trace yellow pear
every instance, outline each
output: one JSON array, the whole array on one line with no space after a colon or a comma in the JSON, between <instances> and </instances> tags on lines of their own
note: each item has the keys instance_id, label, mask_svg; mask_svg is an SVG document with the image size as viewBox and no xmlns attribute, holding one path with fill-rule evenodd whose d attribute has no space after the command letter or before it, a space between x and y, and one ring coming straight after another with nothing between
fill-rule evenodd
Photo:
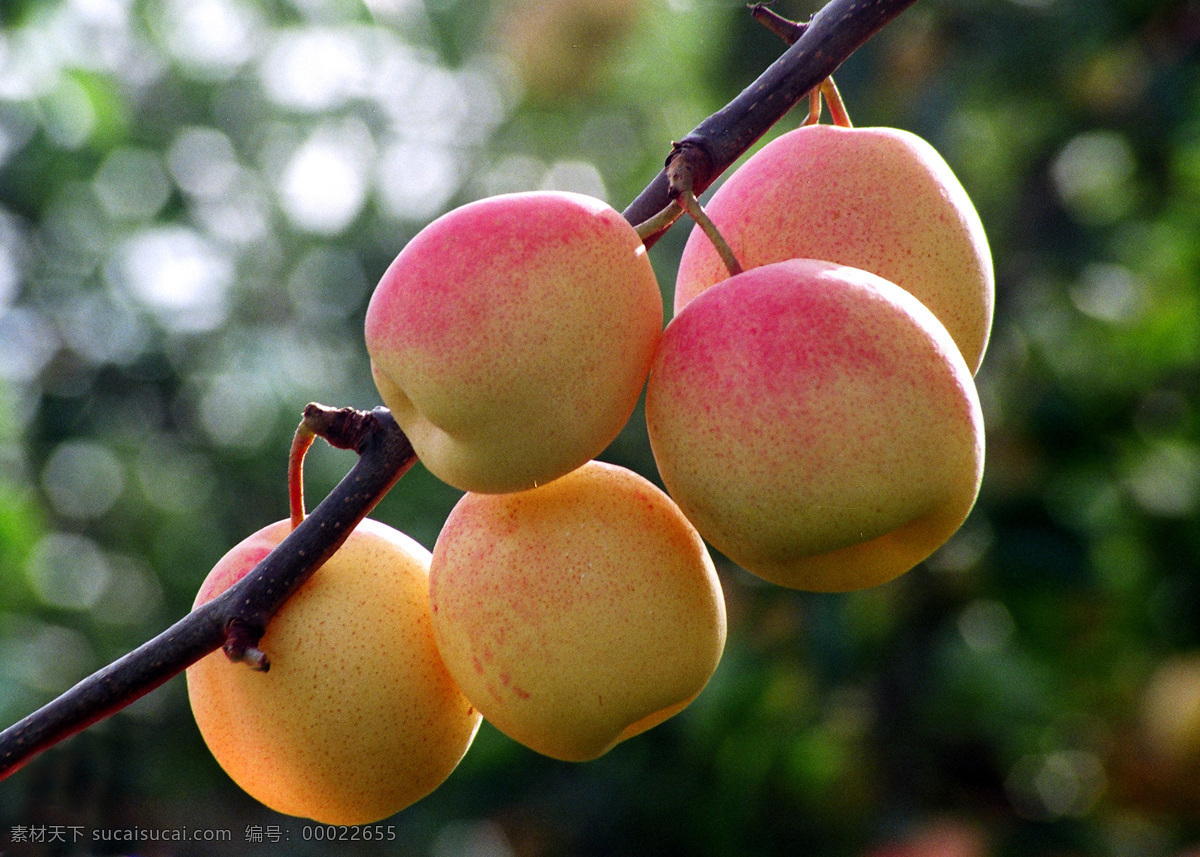
<instances>
[{"instance_id":1,"label":"yellow pear","mask_svg":"<svg viewBox=\"0 0 1200 857\"><path fill-rule=\"evenodd\" d=\"M658 487L625 468L593 461L556 481L529 491L503 495L466 494L451 512L433 550L430 588L435 636L448 669L484 716L502 732L544 755L571 761L589 760L682 710L703 689L719 662L726 635L725 609L719 582L704 542L674 504Z\"/></svg>"},{"instance_id":2,"label":"yellow pear","mask_svg":"<svg viewBox=\"0 0 1200 857\"><path fill-rule=\"evenodd\" d=\"M202 736L220 765L244 791L274 810L328 824L350 825L372 823L395 813L431 792L451 773L468 748L482 719L447 673L434 643L428 608L428 550L394 529L369 519L361 522L344 544L282 607L270 622L259 646L270 658L269 672L257 672L215 651L186 670L190 703ZM290 521L280 521L253 534L222 557L201 586L194 606L209 602L243 577L291 531Z\"/></svg>"}]
</instances>

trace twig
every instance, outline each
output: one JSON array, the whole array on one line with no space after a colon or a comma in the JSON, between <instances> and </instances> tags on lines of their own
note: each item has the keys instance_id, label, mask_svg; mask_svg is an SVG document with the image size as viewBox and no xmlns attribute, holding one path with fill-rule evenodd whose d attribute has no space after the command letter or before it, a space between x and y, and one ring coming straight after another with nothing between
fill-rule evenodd
<instances>
[{"instance_id":1,"label":"twig","mask_svg":"<svg viewBox=\"0 0 1200 857\"><path fill-rule=\"evenodd\" d=\"M768 3L756 3L748 6L752 16L761 24L784 40L789 45L795 43L807 28L808 24L791 21L770 9Z\"/></svg>"},{"instance_id":2,"label":"twig","mask_svg":"<svg viewBox=\"0 0 1200 857\"><path fill-rule=\"evenodd\" d=\"M743 268L732 249L715 224L704 210L695 194L691 169L687 157L670 158L666 168L670 188L677 202L698 225L715 248L731 277L743 273ZM683 149L676 149L681 153Z\"/></svg>"},{"instance_id":3,"label":"twig","mask_svg":"<svg viewBox=\"0 0 1200 857\"><path fill-rule=\"evenodd\" d=\"M694 190L699 195L788 112L826 79L859 47L884 26L913 4L916 0L832 0L806 24L800 37L755 81L726 106L706 119L680 141L692 147ZM672 200L665 168L625 210L623 215L632 225L642 223L665 208ZM661 236L661 232L644 237L644 242L648 248Z\"/></svg>"},{"instance_id":4,"label":"twig","mask_svg":"<svg viewBox=\"0 0 1200 857\"><path fill-rule=\"evenodd\" d=\"M322 409L315 423L320 434L322 420L335 441L355 449L361 456L346 476L298 527L244 578L219 597L191 613L148 642L84 680L42 708L0 733L0 779L7 777L40 752L134 702L210 652L228 644L251 656L271 616L304 581L329 558L355 527L416 460L411 444L385 408L369 412Z\"/></svg>"}]
</instances>

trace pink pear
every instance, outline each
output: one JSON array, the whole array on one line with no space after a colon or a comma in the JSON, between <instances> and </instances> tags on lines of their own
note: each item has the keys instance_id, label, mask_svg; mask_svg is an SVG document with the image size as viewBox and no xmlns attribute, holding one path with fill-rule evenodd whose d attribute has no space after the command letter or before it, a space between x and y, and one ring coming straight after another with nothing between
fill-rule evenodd
<instances>
[{"instance_id":1,"label":"pink pear","mask_svg":"<svg viewBox=\"0 0 1200 857\"><path fill-rule=\"evenodd\" d=\"M662 329L662 298L644 246L635 231L611 206L586 196L559 191L503 195L473 202L444 215L422 230L398 255L376 288L366 313L366 343L379 393L430 472L457 488L479 492L504 492L531 488L568 473L600 453L627 423L642 389Z\"/></svg>"},{"instance_id":2,"label":"pink pear","mask_svg":"<svg viewBox=\"0 0 1200 857\"><path fill-rule=\"evenodd\" d=\"M650 442L664 485L704 538L750 572L787 587L823 591L850 590L884 583L913 567L947 539L962 524L978 493L983 467L983 420L972 375L943 325L910 293L868 272L823 261L793 260L752 269L715 285L689 302L667 327L648 381L646 411Z\"/></svg>"},{"instance_id":3,"label":"pink pear","mask_svg":"<svg viewBox=\"0 0 1200 857\"><path fill-rule=\"evenodd\" d=\"M994 272L983 225L964 188L932 145L912 133L892 128L848 128L816 124L793 130L770 142L735 170L715 193L705 208L745 269L793 258L822 259L870 271L910 291L936 315L953 337L973 374L978 369L989 338L994 306ZM705 235L694 228L682 254L675 291L676 313L702 291L730 275Z\"/></svg>"}]
</instances>

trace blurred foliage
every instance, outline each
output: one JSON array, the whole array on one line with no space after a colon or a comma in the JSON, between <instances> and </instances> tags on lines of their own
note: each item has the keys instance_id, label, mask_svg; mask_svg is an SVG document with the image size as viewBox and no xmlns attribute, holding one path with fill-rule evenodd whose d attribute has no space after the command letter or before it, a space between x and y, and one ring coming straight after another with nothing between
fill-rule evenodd
<instances>
[{"instance_id":1,"label":"blurred foliage","mask_svg":"<svg viewBox=\"0 0 1200 857\"><path fill-rule=\"evenodd\" d=\"M721 564L732 629L725 660L706 692L682 715L582 766L537 757L485 726L459 770L433 795L391 820L394 841L346 844L345 853L423 855L818 855L832 857L1183 857L1200 837L1200 465L1200 6L1193 0L922 0L847 62L837 78L857 125L890 124L924 135L949 159L981 211L995 254L999 292L994 336L978 380L989 432L983 495L963 531L919 569L880 589L834 597L781 591ZM482 195L541 186L585 191L623 208L656 173L671 144L750 82L783 48L733 0L264 0L2 0L0 21L0 726L14 721L182 616L210 565L245 534L286 514L285 464L290 435L305 403L375 407L360 325L370 288L402 244L441 210ZM14 853L130 853L128 845L91 839L112 828L230 829L226 854L326 854L330 844L304 840L302 823L266 811L228 782L198 739L180 678L44 755L0 786L0 840ZM418 467L374 513L430 546L456 495ZM309 459L309 496L321 497L351 465L348 455L316 446ZM655 477L639 414L605 456ZM84 832L81 841L27 847L8 843L15 825L52 825ZM685 229L677 226L651 253L668 300ZM136 854L212 854L211 845L146 843ZM779 0L777 11L802 19L817 6Z\"/></svg>"}]
</instances>

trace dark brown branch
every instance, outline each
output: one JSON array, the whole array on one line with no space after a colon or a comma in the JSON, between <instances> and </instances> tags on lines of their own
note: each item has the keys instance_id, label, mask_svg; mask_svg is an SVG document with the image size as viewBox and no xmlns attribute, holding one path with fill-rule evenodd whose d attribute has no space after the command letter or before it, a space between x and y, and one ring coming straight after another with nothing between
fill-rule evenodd
<instances>
[{"instance_id":1,"label":"dark brown branch","mask_svg":"<svg viewBox=\"0 0 1200 857\"><path fill-rule=\"evenodd\" d=\"M84 680L42 708L0 733L0 779L8 776L40 752L108 716L164 683L200 658L233 640L236 646L253 647L258 642L270 617L303 582L332 555L354 528L416 460L410 443L385 408L367 412L326 410L330 438L335 444L355 449L361 456L346 476L297 528L239 583L143 645Z\"/></svg>"},{"instance_id":2,"label":"dark brown branch","mask_svg":"<svg viewBox=\"0 0 1200 857\"><path fill-rule=\"evenodd\" d=\"M913 4L916 0L832 0L806 24L796 42L756 80L725 107L702 122L673 148L671 157L689 157L695 194L700 194L813 89L832 74L853 52L884 26ZM625 218L635 226L661 212L672 200L665 168L624 212ZM650 247L662 232L645 237L645 244Z\"/></svg>"},{"instance_id":3,"label":"dark brown branch","mask_svg":"<svg viewBox=\"0 0 1200 857\"><path fill-rule=\"evenodd\" d=\"M273 613L342 543L351 531L416 460L410 444L385 408L370 412L324 411L313 416L314 431L360 453L360 460L328 497L241 582L137 649L89 677L47 705L0 733L0 780L8 776L40 752L104 718L164 683L201 657L223 646L261 666L255 647ZM695 193L699 194L795 105L833 73L848 56L916 0L832 0L805 25L797 41L750 86L724 108L708 118L672 148L672 158L687 158ZM662 211L673 201L665 169L625 211L624 217L636 226ZM670 217L645 239L648 246L670 226Z\"/></svg>"}]
</instances>

